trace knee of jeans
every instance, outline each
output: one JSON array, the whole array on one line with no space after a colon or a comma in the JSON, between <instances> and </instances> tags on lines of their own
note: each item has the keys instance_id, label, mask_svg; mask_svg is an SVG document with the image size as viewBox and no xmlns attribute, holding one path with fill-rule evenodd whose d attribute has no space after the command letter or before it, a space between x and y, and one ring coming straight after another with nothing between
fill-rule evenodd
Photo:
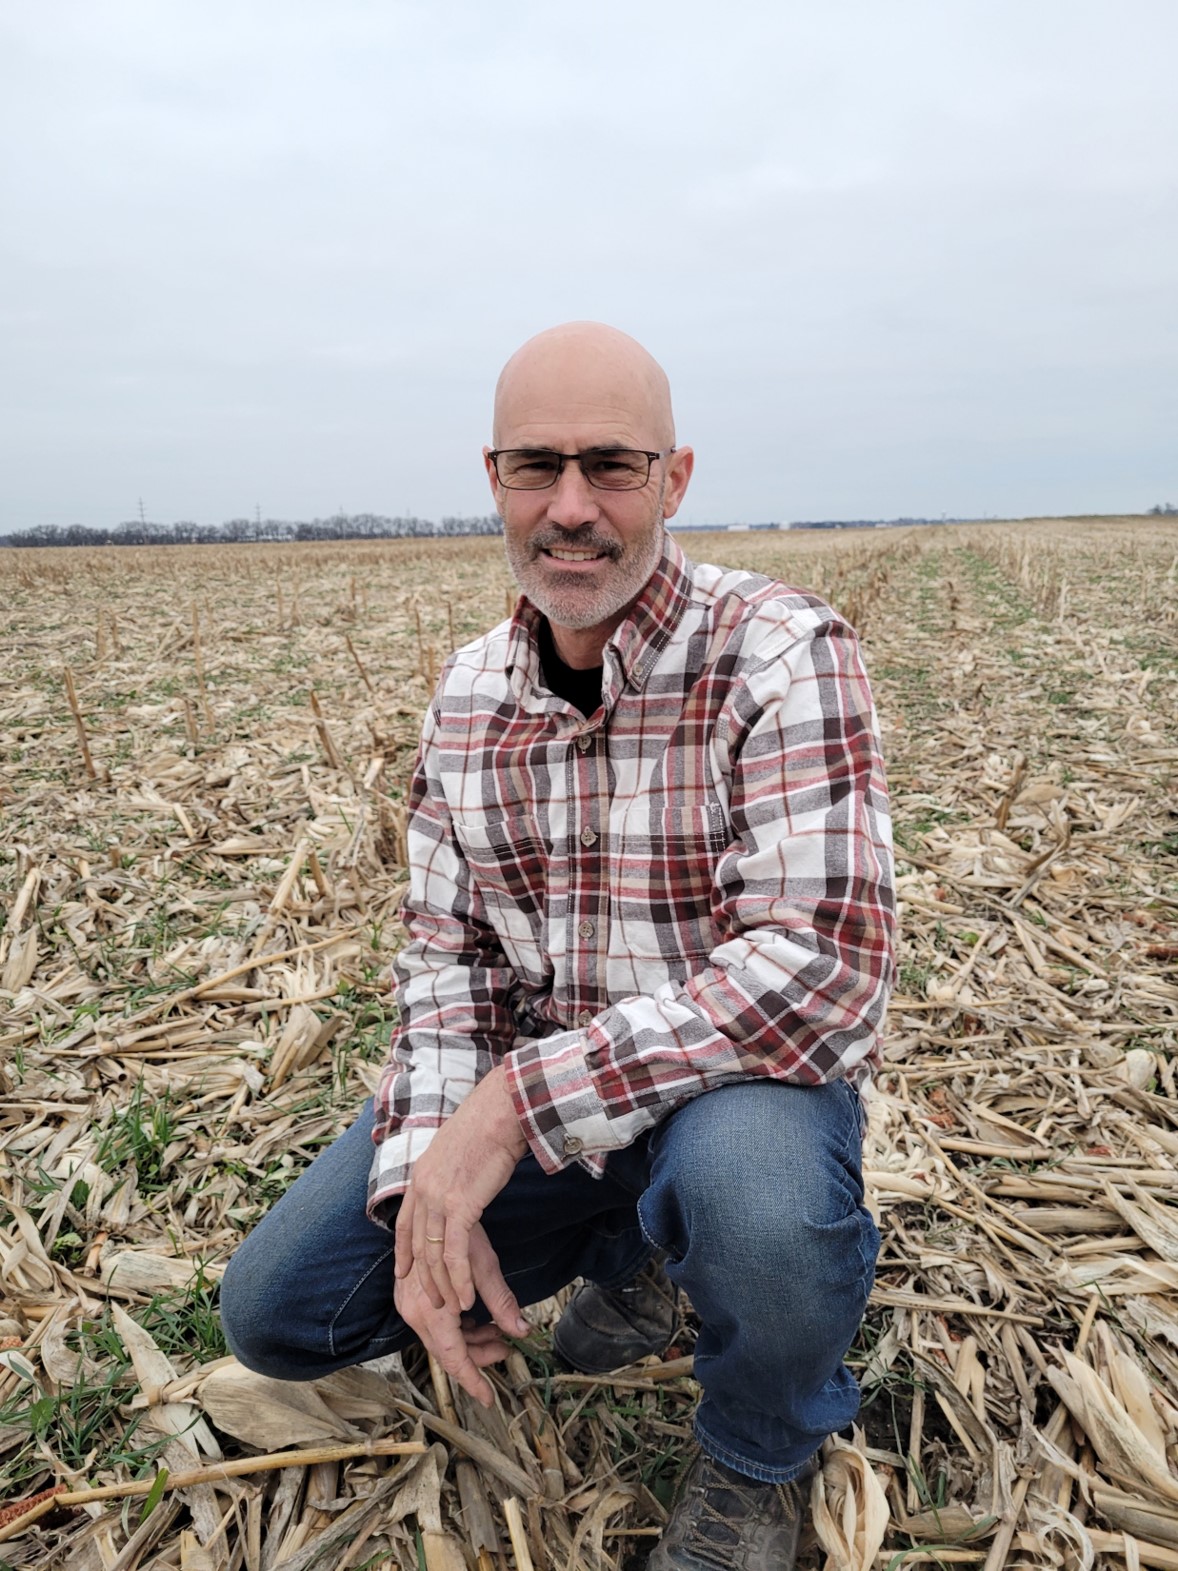
<instances>
[{"instance_id":1,"label":"knee of jeans","mask_svg":"<svg viewBox=\"0 0 1178 1571\"><path fill-rule=\"evenodd\" d=\"M290 1312L276 1313L275 1305L283 1299L282 1289L270 1281L262 1281L252 1272L244 1244L230 1261L221 1281L219 1299L221 1324L229 1349L242 1364L256 1373L280 1379L291 1378L291 1372L298 1367L298 1352L292 1336L293 1322Z\"/></svg>"},{"instance_id":2,"label":"knee of jeans","mask_svg":"<svg viewBox=\"0 0 1178 1571\"><path fill-rule=\"evenodd\" d=\"M219 1290L219 1311L222 1329L230 1350L239 1361L251 1368L256 1367L251 1355L256 1339L255 1333L260 1323L248 1273L241 1268L240 1251L231 1258L222 1277Z\"/></svg>"},{"instance_id":3,"label":"knee of jeans","mask_svg":"<svg viewBox=\"0 0 1178 1571\"><path fill-rule=\"evenodd\" d=\"M643 1225L651 1239L680 1259L690 1251L700 1268L737 1272L749 1286L800 1302L808 1294L868 1286L879 1238L862 1203L857 1105L847 1087L808 1088L768 1082L728 1087L705 1094L679 1112L657 1148L651 1184L640 1205Z\"/></svg>"}]
</instances>

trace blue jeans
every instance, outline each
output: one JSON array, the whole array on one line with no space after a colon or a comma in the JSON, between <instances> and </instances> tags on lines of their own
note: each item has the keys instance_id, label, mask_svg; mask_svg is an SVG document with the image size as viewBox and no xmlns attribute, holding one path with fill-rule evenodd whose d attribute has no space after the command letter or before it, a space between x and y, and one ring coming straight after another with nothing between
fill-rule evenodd
<instances>
[{"instance_id":1,"label":"blue jeans","mask_svg":"<svg viewBox=\"0 0 1178 1571\"><path fill-rule=\"evenodd\" d=\"M859 1388L843 1361L866 1306L880 1237L862 1202L860 1098L843 1082L815 1088L752 1080L712 1090L685 1104L628 1148L610 1155L605 1176L596 1180L577 1165L548 1176L529 1154L481 1218L521 1306L546 1298L580 1275L608 1288L629 1281L658 1246L668 1252L667 1274L690 1298L701 1322L694 1370L703 1392L694 1427L705 1452L755 1480L784 1483L800 1474L825 1436L846 1426L859 1409ZM237 1250L221 1283L221 1313L228 1343L242 1363L276 1379L305 1380L411 1345L416 1338L393 1307L393 1236L364 1216L373 1119L370 1104L355 1124L312 1164Z\"/></svg>"}]
</instances>

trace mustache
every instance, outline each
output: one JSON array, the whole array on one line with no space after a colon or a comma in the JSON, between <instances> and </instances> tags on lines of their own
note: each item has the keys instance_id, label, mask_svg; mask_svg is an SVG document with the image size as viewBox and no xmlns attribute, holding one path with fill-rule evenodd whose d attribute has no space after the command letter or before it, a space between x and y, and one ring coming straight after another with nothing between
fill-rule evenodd
<instances>
[{"instance_id":1,"label":"mustache","mask_svg":"<svg viewBox=\"0 0 1178 1571\"><path fill-rule=\"evenodd\" d=\"M574 532L562 530L549 530L538 533L529 541L529 554L532 561L544 550L558 549L593 551L614 561L619 560L622 553L620 542L595 536L592 526L583 526Z\"/></svg>"}]
</instances>

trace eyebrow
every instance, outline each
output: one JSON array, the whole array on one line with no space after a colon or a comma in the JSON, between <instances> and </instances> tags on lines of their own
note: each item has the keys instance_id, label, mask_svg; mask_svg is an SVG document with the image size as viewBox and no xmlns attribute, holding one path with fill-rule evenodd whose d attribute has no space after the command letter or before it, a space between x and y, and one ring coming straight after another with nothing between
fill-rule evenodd
<instances>
[{"instance_id":1,"label":"eyebrow","mask_svg":"<svg viewBox=\"0 0 1178 1571\"><path fill-rule=\"evenodd\" d=\"M586 448L577 450L577 456L587 456L591 454L605 454L622 451L646 451L635 447L630 442L616 441L596 444ZM529 444L517 448L504 450L539 454L560 453L560 449L534 444Z\"/></svg>"}]
</instances>

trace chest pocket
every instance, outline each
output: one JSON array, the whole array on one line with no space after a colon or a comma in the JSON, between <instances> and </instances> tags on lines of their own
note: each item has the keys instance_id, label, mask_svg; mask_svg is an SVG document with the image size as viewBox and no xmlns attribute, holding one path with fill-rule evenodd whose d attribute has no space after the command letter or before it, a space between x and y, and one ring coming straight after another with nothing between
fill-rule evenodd
<instances>
[{"instance_id":1,"label":"chest pocket","mask_svg":"<svg viewBox=\"0 0 1178 1571\"><path fill-rule=\"evenodd\" d=\"M711 915L716 891L716 867L728 843L729 832L722 807L716 801L686 806L650 804L640 815L632 814L622 828L620 851L613 866L615 912L619 915L623 942L629 952L664 960L674 974L679 971L676 960L705 955L718 943L720 935Z\"/></svg>"},{"instance_id":2,"label":"chest pocket","mask_svg":"<svg viewBox=\"0 0 1178 1571\"><path fill-rule=\"evenodd\" d=\"M497 928L502 929L501 917L511 918L508 930L518 933L521 918L535 935L543 918L548 854L536 821L527 815L519 814L492 819L469 820L453 817L454 830L475 886Z\"/></svg>"}]
</instances>

